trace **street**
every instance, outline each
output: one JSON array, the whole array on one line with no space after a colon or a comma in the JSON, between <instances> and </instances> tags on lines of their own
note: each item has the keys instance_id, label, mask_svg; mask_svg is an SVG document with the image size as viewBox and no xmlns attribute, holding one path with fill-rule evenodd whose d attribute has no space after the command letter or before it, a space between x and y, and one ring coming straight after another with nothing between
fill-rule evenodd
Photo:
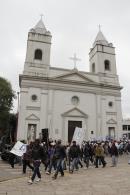
<instances>
[{"instance_id":1,"label":"street","mask_svg":"<svg viewBox=\"0 0 130 195\"><path fill-rule=\"evenodd\" d=\"M9 180L11 179L15 179L20 177L24 177L22 175L22 166L20 166L17 164L15 164L15 168L13 170L11 167L6 161L0 160L0 182L3 181Z\"/></svg>"},{"instance_id":2,"label":"street","mask_svg":"<svg viewBox=\"0 0 130 195\"><path fill-rule=\"evenodd\" d=\"M11 169L9 165L4 163L5 162L0 162L0 175L1 179L0 186L0 195L3 195L7 193L7 195L44 195L101 195L130 195L130 166L128 163L128 155L124 155L119 158L118 167L111 167L111 157L106 157L107 165L104 169L101 165L97 170L94 166L90 166L89 169L80 168L78 171L73 174L69 174L68 171L65 171L65 176L63 177L58 176L57 180L52 180L52 175L46 175L44 172L44 168L41 164L42 180L39 182L35 182L30 186L27 182L29 178L29 169L24 177L22 174L22 166L16 165L14 169ZM3 177L3 182L2 180Z\"/></svg>"}]
</instances>

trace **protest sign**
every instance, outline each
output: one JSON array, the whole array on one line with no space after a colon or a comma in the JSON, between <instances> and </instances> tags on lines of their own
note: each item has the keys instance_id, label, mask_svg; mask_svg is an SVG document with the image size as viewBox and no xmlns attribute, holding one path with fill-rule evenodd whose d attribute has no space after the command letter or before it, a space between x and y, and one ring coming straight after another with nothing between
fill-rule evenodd
<instances>
[{"instance_id":1,"label":"protest sign","mask_svg":"<svg viewBox=\"0 0 130 195\"><path fill-rule=\"evenodd\" d=\"M14 146L10 152L18 156L22 156L26 151L26 144L23 143L19 141L17 141L17 142Z\"/></svg>"},{"instance_id":2,"label":"protest sign","mask_svg":"<svg viewBox=\"0 0 130 195\"><path fill-rule=\"evenodd\" d=\"M81 145L85 137L85 133L84 129L77 127L76 126L75 130L72 141L76 141L77 144Z\"/></svg>"}]
</instances>

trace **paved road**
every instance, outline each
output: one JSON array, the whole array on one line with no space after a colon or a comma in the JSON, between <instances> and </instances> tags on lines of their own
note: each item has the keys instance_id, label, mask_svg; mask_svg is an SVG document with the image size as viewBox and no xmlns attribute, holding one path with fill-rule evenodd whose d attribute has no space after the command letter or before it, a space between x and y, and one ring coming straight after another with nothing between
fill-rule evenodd
<instances>
[{"instance_id":1,"label":"paved road","mask_svg":"<svg viewBox=\"0 0 130 195\"><path fill-rule=\"evenodd\" d=\"M128 156L123 156L125 157L120 157L119 162L117 167L110 167L111 163L110 158L107 158L107 163L108 161L106 168L101 167L97 169L93 166L86 170L84 169L83 168L73 174L69 174L66 170L65 177L58 177L57 180L52 180L51 176L45 175L42 170L42 181L38 183L35 182L34 184L30 185L27 184L28 178L27 176L18 179L14 179L6 181L0 182L0 195L4 195L7 191L7 195L62 195L115 195L130 195L130 165L128 165Z\"/></svg>"},{"instance_id":2,"label":"paved road","mask_svg":"<svg viewBox=\"0 0 130 195\"><path fill-rule=\"evenodd\" d=\"M0 182L3 181L11 179L20 178L18 177L23 177L22 172L22 166L20 166L17 164L16 164L14 169L11 168L11 167L6 161L0 160Z\"/></svg>"}]
</instances>

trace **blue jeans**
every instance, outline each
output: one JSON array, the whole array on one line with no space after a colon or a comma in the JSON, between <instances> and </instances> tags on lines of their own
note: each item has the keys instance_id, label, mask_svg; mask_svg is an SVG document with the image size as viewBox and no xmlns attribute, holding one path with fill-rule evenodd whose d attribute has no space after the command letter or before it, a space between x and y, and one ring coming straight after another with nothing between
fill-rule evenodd
<instances>
[{"instance_id":1,"label":"blue jeans","mask_svg":"<svg viewBox=\"0 0 130 195\"><path fill-rule=\"evenodd\" d=\"M31 179L32 179L33 182L37 174L38 178L41 178L41 174L39 169L41 162L40 160L34 160L33 164L34 168L34 171Z\"/></svg>"},{"instance_id":2,"label":"blue jeans","mask_svg":"<svg viewBox=\"0 0 130 195\"><path fill-rule=\"evenodd\" d=\"M96 167L97 169L99 164L97 164L101 162L103 165L104 167L106 164L106 163L103 156L96 156Z\"/></svg>"},{"instance_id":3,"label":"blue jeans","mask_svg":"<svg viewBox=\"0 0 130 195\"><path fill-rule=\"evenodd\" d=\"M118 157L114 155L112 155L112 166L117 166Z\"/></svg>"},{"instance_id":4,"label":"blue jeans","mask_svg":"<svg viewBox=\"0 0 130 195\"><path fill-rule=\"evenodd\" d=\"M63 174L64 176L63 165L62 167L64 159L62 158L59 159L57 159L56 162L56 167L55 176L59 175L58 174L58 172L60 172L62 176Z\"/></svg>"},{"instance_id":5,"label":"blue jeans","mask_svg":"<svg viewBox=\"0 0 130 195\"><path fill-rule=\"evenodd\" d=\"M48 167L48 172L52 173L51 172L53 166L55 171L56 169L56 162L51 159Z\"/></svg>"},{"instance_id":6,"label":"blue jeans","mask_svg":"<svg viewBox=\"0 0 130 195\"><path fill-rule=\"evenodd\" d=\"M79 158L77 157L78 158L73 158L71 165L71 166L70 170L73 171L74 171L74 169L75 167L77 171L78 169L78 164Z\"/></svg>"}]
</instances>

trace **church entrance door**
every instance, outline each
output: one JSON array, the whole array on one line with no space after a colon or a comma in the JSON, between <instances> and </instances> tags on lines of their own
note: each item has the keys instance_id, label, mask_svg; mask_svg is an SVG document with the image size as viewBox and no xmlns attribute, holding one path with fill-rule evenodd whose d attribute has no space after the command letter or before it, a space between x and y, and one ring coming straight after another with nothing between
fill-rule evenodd
<instances>
[{"instance_id":1,"label":"church entrance door","mask_svg":"<svg viewBox=\"0 0 130 195\"><path fill-rule=\"evenodd\" d=\"M69 119L68 124L68 142L71 143L76 126L77 127L78 127L82 128L82 121L70 121Z\"/></svg>"}]
</instances>

